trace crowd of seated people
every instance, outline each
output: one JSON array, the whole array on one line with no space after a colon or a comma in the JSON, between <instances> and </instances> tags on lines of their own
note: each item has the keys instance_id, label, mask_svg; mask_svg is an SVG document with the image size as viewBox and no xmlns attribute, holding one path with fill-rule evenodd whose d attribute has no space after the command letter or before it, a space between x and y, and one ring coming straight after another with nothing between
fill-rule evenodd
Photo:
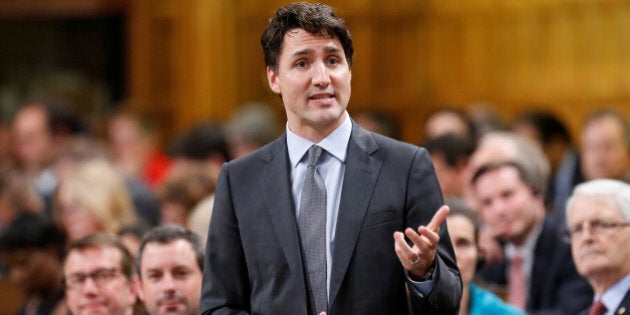
<instances>
[{"instance_id":1,"label":"crowd of seated people","mask_svg":"<svg viewBox=\"0 0 630 315\"><path fill-rule=\"evenodd\" d=\"M75 114L60 104L28 103L16 112L6 130L4 147L10 147L0 167L0 280L11 282L24 298L14 304L17 314L83 314L87 308L103 309L112 314L156 314L167 311L178 314L197 314L204 246L213 209L215 182L223 164L271 141L286 127L258 104L248 106L228 123L199 122L164 146L155 139L160 127L138 112L123 107L108 118L105 134L100 136ZM474 314L483 299L503 312L538 314L575 314L589 306L595 297L587 272L571 258L571 246L561 234L566 231L566 204L576 184L602 179L614 179L626 183L630 181L630 129L627 117L612 110L597 111L585 119L580 129L580 143L574 143L563 121L551 112L531 110L518 115L512 123L505 121L499 130L477 125L467 112L448 107L434 112L420 120L424 122L422 145L430 152L443 196L454 209L447 223L458 232L451 235L466 288L460 314ZM400 131L392 132L392 127L400 125L384 111L357 112L356 122L375 132L399 138Z\"/></svg>"}]
</instances>

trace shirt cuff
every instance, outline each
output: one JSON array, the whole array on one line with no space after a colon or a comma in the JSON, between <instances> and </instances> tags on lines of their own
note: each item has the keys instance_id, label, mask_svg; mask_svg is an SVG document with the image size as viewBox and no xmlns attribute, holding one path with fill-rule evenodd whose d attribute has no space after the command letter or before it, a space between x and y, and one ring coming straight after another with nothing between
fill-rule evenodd
<instances>
[{"instance_id":1,"label":"shirt cuff","mask_svg":"<svg viewBox=\"0 0 630 315\"><path fill-rule=\"evenodd\" d=\"M427 277L419 281L412 279L411 274L407 271L405 272L407 279L408 283L410 283L420 295L423 298L427 296L431 293L433 286L433 280L435 275L438 271L436 267L435 270Z\"/></svg>"}]
</instances>

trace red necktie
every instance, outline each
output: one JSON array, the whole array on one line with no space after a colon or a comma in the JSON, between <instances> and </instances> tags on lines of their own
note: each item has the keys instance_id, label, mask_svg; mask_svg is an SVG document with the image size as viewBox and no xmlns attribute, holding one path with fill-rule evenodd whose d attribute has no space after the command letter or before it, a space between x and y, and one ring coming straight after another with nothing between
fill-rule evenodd
<instances>
[{"instance_id":1,"label":"red necktie","mask_svg":"<svg viewBox=\"0 0 630 315\"><path fill-rule=\"evenodd\" d=\"M589 311L589 315L604 315L606 311L606 307L604 305L601 301L602 300L598 300L597 302L592 305Z\"/></svg>"},{"instance_id":2,"label":"red necktie","mask_svg":"<svg viewBox=\"0 0 630 315\"><path fill-rule=\"evenodd\" d=\"M523 271L523 259L518 252L512 259L510 267L508 283L508 302L513 305L523 310L525 310L526 305L525 278Z\"/></svg>"}]
</instances>

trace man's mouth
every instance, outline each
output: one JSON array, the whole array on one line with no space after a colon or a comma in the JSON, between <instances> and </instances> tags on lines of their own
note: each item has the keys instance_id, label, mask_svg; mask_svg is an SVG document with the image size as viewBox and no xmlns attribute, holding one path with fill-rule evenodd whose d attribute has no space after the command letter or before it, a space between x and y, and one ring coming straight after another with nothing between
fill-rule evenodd
<instances>
[{"instance_id":1,"label":"man's mouth","mask_svg":"<svg viewBox=\"0 0 630 315\"><path fill-rule=\"evenodd\" d=\"M327 94L315 94L311 96L310 95L310 99L314 100L329 99L334 97L334 94L330 94L326 93Z\"/></svg>"}]
</instances>

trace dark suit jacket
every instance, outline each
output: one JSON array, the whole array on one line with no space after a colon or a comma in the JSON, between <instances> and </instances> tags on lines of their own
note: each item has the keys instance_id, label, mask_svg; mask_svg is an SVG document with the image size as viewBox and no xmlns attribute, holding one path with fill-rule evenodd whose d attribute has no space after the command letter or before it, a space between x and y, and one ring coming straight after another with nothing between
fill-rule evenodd
<instances>
[{"instance_id":1,"label":"dark suit jacket","mask_svg":"<svg viewBox=\"0 0 630 315\"><path fill-rule=\"evenodd\" d=\"M285 134L278 139L253 153L224 165L218 180L215 203L208 239L200 311L205 314L283 314L298 315L307 313L304 273L290 180L290 167ZM390 314L408 314L405 285L405 273L395 253L393 233L413 226L426 225L443 202L432 164L426 150L365 131L354 123L349 143L333 253L329 295L329 315ZM436 254L437 271L431 293L424 298L412 289L410 302L413 309L422 309L422 314L456 314L461 296L461 281L445 224L440 227L441 238Z\"/></svg>"},{"instance_id":2,"label":"dark suit jacket","mask_svg":"<svg viewBox=\"0 0 630 315\"><path fill-rule=\"evenodd\" d=\"M627 292L625 296L621 302L617 307L613 313L613 314L620 315L625 315L630 314L630 291L628 292ZM590 306L587 308L578 314L580 315L587 315L589 314Z\"/></svg>"},{"instance_id":3,"label":"dark suit jacket","mask_svg":"<svg viewBox=\"0 0 630 315\"><path fill-rule=\"evenodd\" d=\"M571 254L570 245L562 240L558 224L548 217L544 222L540 235L536 242L527 303L527 314L563 314L572 315L587 307L592 303L593 295L592 289L586 280L577 273ZM486 282L503 285L507 284L507 272L509 262L487 266L480 274Z\"/></svg>"}]
</instances>

